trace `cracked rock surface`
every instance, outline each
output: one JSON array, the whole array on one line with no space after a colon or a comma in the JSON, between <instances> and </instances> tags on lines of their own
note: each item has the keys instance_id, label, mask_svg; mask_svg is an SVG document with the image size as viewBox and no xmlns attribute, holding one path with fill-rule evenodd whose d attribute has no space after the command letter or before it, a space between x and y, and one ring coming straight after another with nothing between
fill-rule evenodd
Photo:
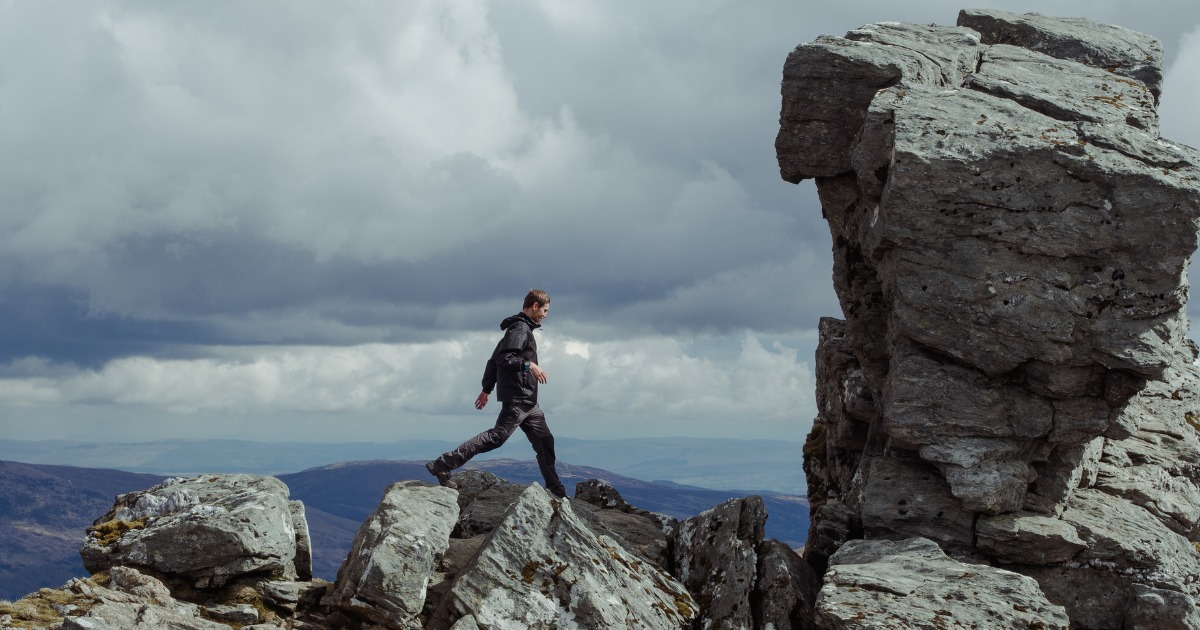
<instances>
[{"instance_id":1,"label":"cracked rock surface","mask_svg":"<svg viewBox=\"0 0 1200 630\"><path fill-rule=\"evenodd\" d=\"M1195 248L1200 205L1200 153L1159 136L1156 108L1162 85L1162 46L1149 36L1089 20L966 9L955 26L878 23L798 46L785 61L777 155L783 180L814 179L833 236L834 282L845 318L822 320L817 355L818 417L804 449L813 518L806 557L821 572L848 540L929 539L956 559L1014 570L1035 578L1051 603L1064 608L1072 627L1200 627L1194 611L1199 468L1196 350L1186 338L1187 264Z\"/></svg>"},{"instance_id":2,"label":"cracked rock surface","mask_svg":"<svg viewBox=\"0 0 1200 630\"><path fill-rule=\"evenodd\" d=\"M434 628L486 627L539 628L685 628L695 615L696 605L683 586L659 568L632 555L610 537L594 534L574 512L569 501L555 498L536 484L523 491L469 564L457 576L427 627Z\"/></svg>"},{"instance_id":3,"label":"cracked rock surface","mask_svg":"<svg viewBox=\"0 0 1200 630\"><path fill-rule=\"evenodd\" d=\"M820 628L973 628L1067 628L1069 623L1064 609L1049 602L1033 579L1014 572L989 566L965 564L946 556L934 542L919 537L896 542L885 540L856 540L848 542L832 557L824 586L818 595L816 625Z\"/></svg>"},{"instance_id":4,"label":"cracked rock surface","mask_svg":"<svg viewBox=\"0 0 1200 630\"><path fill-rule=\"evenodd\" d=\"M311 554L302 506L289 501L289 489L274 476L224 475L204 475L188 479L171 478L152 488L119 496L109 513L97 519L81 551L84 567L94 573L115 566L142 567L190 581L197 587L220 587L233 578L247 573L263 573L290 579L307 572L311 578Z\"/></svg>"},{"instance_id":5,"label":"cracked rock surface","mask_svg":"<svg viewBox=\"0 0 1200 630\"><path fill-rule=\"evenodd\" d=\"M597 478L578 483L574 500L554 497L539 485L521 486L479 470L455 474L456 489L415 481L395 482L384 489L379 504L362 524L333 584L306 575L311 547L302 503L287 500L288 487L272 477L216 474L173 480L147 490L119 496L110 512L98 520L81 552L96 572L91 578L73 580L60 589L43 589L14 603L0 603L0 626L105 630L121 628L289 628L293 630L480 629L795 629L811 627L817 583L813 570L797 552L778 540L763 540L766 511L760 496L731 500L682 522L628 504L613 486ZM292 559L285 567L276 566L267 552L278 539L292 541L279 556ZM234 552L227 542L257 539L261 545ZM1147 611L1155 594L1146 592ZM214 547L201 555L194 547Z\"/></svg>"}]
</instances>

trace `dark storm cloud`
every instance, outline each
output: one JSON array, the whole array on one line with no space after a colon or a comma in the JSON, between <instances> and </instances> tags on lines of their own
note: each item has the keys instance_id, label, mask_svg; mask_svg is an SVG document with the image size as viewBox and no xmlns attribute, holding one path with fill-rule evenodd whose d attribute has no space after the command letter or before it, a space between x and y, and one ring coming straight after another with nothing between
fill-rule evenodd
<instances>
[{"instance_id":1,"label":"dark storm cloud","mask_svg":"<svg viewBox=\"0 0 1200 630\"><path fill-rule=\"evenodd\" d=\"M953 24L961 6L950 1L807 3L792 0L668 2L359 2L351 3L14 0L0 4L0 369L0 404L60 418L48 431L80 427L106 404L136 432L159 410L216 410L207 420L240 432L236 411L257 414L269 435L289 412L372 413L371 427L388 428L395 413L450 414L479 380L473 358L489 349L500 318L519 309L521 296L531 287L549 290L555 307L544 331L548 356L556 361L560 406L581 418L601 413L623 430L656 431L647 418L662 418L664 432L722 435L729 404L752 405L766 419L760 436L799 436L794 414L811 419L811 359L818 319L839 313L830 278L830 239L811 181L797 187L780 181L774 155L782 64L795 45L882 19ZM1200 65L1200 5L1180 0L1139 5L1074 0L1039 4L1038 11L1117 23L1163 38L1169 71L1163 99L1164 133L1188 143L1200 137L1191 113ZM713 386L735 388L745 399L713 399ZM1025 12L1018 2L992 1L983 6Z\"/></svg>"},{"instance_id":2,"label":"dark storm cloud","mask_svg":"<svg viewBox=\"0 0 1200 630\"><path fill-rule=\"evenodd\" d=\"M35 356L97 368L114 357L132 355L167 356L180 351L180 343L199 344L217 342L220 337L208 326L174 319L156 320L133 320L125 317L96 315L89 311L87 296L73 290L60 287L32 286L14 283L5 286L0 296L4 307L0 309L0 363L7 363L24 357Z\"/></svg>"},{"instance_id":3,"label":"dark storm cloud","mask_svg":"<svg viewBox=\"0 0 1200 630\"><path fill-rule=\"evenodd\" d=\"M795 44L880 19L953 22L958 10L946 2L899 6L879 2L825 9L783 3L655 4L624 12L599 4L404 5L370 3L330 16L314 5L222 3L199 11L189 5L134 2L90 5L85 12L58 3L10 3L6 30L4 164L0 193L8 208L3 278L54 304L65 294L87 314L73 333L102 335L87 347L154 353L154 345L408 341L492 323L496 304L515 301L530 285L554 291L564 320L599 335L616 328L676 334L812 328L819 316L837 314L827 273L828 235L811 190L779 181L773 154L781 61ZM96 327L103 321L129 332L148 322L181 335L145 334L133 346ZM38 351L40 335L18 329L12 335L28 340L10 350L67 358L69 345ZM1058 9L1117 20L1115 9L1065 2Z\"/></svg>"}]
</instances>

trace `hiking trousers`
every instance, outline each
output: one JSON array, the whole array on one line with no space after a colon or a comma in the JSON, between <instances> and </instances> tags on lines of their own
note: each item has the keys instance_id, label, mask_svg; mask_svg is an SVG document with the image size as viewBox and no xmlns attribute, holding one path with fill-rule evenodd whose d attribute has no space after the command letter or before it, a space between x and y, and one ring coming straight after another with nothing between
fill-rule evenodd
<instances>
[{"instance_id":1,"label":"hiking trousers","mask_svg":"<svg viewBox=\"0 0 1200 630\"><path fill-rule=\"evenodd\" d=\"M555 468L556 458L554 448L554 438L549 429L543 412L536 403L504 402L497 418L495 426L467 440L451 451L444 453L435 460L436 464L451 470L458 468L478 454L491 451L502 446L518 427L522 429L535 451L538 465L545 482L546 489L556 496L562 497L567 494Z\"/></svg>"}]
</instances>

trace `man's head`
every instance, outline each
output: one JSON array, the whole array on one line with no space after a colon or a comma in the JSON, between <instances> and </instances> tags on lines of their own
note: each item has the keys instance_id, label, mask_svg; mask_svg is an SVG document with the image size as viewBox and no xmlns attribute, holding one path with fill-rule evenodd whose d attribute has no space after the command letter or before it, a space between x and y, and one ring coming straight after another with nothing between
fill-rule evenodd
<instances>
[{"instance_id":1,"label":"man's head","mask_svg":"<svg viewBox=\"0 0 1200 630\"><path fill-rule=\"evenodd\" d=\"M523 308L522 312L539 324L548 315L550 304L550 299L546 292L541 290L531 289L524 299Z\"/></svg>"}]
</instances>

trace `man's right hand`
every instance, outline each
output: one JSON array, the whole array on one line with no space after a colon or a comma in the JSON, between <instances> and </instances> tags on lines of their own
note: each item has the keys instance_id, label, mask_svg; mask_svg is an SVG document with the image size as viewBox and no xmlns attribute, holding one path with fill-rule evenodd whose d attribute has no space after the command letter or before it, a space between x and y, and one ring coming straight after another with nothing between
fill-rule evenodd
<instances>
[{"instance_id":1,"label":"man's right hand","mask_svg":"<svg viewBox=\"0 0 1200 630\"><path fill-rule=\"evenodd\" d=\"M475 408L481 410L485 407L489 399L489 392L481 392L477 398L475 402Z\"/></svg>"}]
</instances>

